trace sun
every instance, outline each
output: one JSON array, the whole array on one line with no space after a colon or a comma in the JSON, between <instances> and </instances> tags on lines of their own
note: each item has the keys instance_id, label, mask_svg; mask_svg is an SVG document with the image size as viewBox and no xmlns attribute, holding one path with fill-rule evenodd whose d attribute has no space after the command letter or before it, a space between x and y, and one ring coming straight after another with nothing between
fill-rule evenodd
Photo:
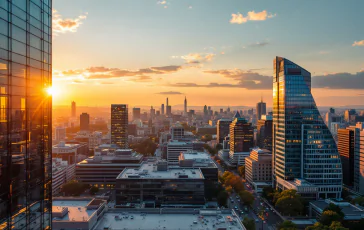
<instances>
[{"instance_id":1,"label":"sun","mask_svg":"<svg viewBox=\"0 0 364 230\"><path fill-rule=\"evenodd\" d=\"M58 90L53 86L52 86L48 88L47 87L46 91L48 95L53 96L57 95L58 94Z\"/></svg>"}]
</instances>

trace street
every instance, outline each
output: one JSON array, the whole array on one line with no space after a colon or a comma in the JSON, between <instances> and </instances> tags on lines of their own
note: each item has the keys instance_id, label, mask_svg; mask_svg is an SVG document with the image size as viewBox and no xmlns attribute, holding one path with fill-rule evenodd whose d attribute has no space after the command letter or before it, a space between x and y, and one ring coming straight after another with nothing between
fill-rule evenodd
<instances>
[{"instance_id":1,"label":"street","mask_svg":"<svg viewBox=\"0 0 364 230\"><path fill-rule=\"evenodd\" d=\"M243 181L242 178L242 182L244 186L245 190L253 194L255 198L252 208L249 208L241 203L238 195L233 191L228 200L228 208L234 209L239 216L240 216L242 221L246 217L254 220L256 225L256 229L269 230L276 229L276 226L282 221L280 217L266 204L264 202L260 195L255 192L248 183ZM219 172L224 173L225 171L222 166L213 159L218 168ZM233 170L229 172L231 172L238 176L237 171ZM261 216L265 219L263 221L259 216L260 213L265 213Z\"/></svg>"}]
</instances>

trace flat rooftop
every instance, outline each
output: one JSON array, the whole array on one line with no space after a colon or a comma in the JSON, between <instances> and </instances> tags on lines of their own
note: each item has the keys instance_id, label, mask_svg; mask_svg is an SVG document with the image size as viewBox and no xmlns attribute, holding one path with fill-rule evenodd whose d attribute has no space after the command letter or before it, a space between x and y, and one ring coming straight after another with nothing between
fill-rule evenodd
<instances>
[{"instance_id":1,"label":"flat rooftop","mask_svg":"<svg viewBox=\"0 0 364 230\"><path fill-rule=\"evenodd\" d=\"M343 219L350 218L350 216L362 216L363 219L364 217L364 210L347 202L337 202L330 200L316 200L318 201L313 201L309 203L315 206L322 211L331 203L332 203L339 206L344 214L345 214L345 218Z\"/></svg>"},{"instance_id":2,"label":"flat rooftop","mask_svg":"<svg viewBox=\"0 0 364 230\"><path fill-rule=\"evenodd\" d=\"M96 209L87 210L86 206L87 206L89 202L93 199L86 199L84 200L53 200L52 203L52 212L54 213L61 212L62 208L68 208L68 213L66 214L62 217L55 217L54 216L53 221L88 221L92 214L96 212L98 210Z\"/></svg>"},{"instance_id":3,"label":"flat rooftop","mask_svg":"<svg viewBox=\"0 0 364 230\"><path fill-rule=\"evenodd\" d=\"M173 145L177 146L186 145L192 145L192 142L188 142L174 141L170 141L166 144L169 146L173 146Z\"/></svg>"},{"instance_id":4,"label":"flat rooftop","mask_svg":"<svg viewBox=\"0 0 364 230\"><path fill-rule=\"evenodd\" d=\"M210 160L211 159L209 155L205 152L191 151L187 151L182 153L183 154L185 159L187 160L200 159L206 159Z\"/></svg>"},{"instance_id":5,"label":"flat rooftop","mask_svg":"<svg viewBox=\"0 0 364 230\"><path fill-rule=\"evenodd\" d=\"M103 218L100 220L95 229L102 229L105 227L112 229L121 229L119 230L128 229L138 229L159 230L180 229L209 230L221 228L221 229L238 230L244 230L245 228L238 223L242 222L236 217L230 214L224 214L212 216L203 216L196 214L143 214L137 213L133 214L129 213L105 213ZM231 217L231 221L229 220Z\"/></svg>"},{"instance_id":6,"label":"flat rooftop","mask_svg":"<svg viewBox=\"0 0 364 230\"><path fill-rule=\"evenodd\" d=\"M125 169L120 173L116 179L152 179L150 178L157 179L204 179L204 177L200 169L187 169L177 168L169 169L166 171L157 171L157 167L155 163L144 163L139 169L135 169L129 168ZM186 175L184 177L180 176L182 175Z\"/></svg>"}]
</instances>

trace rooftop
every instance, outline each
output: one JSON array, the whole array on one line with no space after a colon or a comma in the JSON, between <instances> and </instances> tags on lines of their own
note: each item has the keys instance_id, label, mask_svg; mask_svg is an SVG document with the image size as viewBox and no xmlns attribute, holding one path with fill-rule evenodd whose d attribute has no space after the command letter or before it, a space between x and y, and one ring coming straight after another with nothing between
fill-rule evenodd
<instances>
[{"instance_id":1,"label":"rooftop","mask_svg":"<svg viewBox=\"0 0 364 230\"><path fill-rule=\"evenodd\" d=\"M192 150L187 151L182 153L184 155L184 159L188 160L199 159L204 159L209 160L211 159L209 155L205 152L200 152Z\"/></svg>"},{"instance_id":2,"label":"rooftop","mask_svg":"<svg viewBox=\"0 0 364 230\"><path fill-rule=\"evenodd\" d=\"M58 149L63 149L76 148L80 146L82 144L76 143L66 143L62 141L61 142L57 144L52 146L52 147L53 150Z\"/></svg>"},{"instance_id":3,"label":"rooftop","mask_svg":"<svg viewBox=\"0 0 364 230\"><path fill-rule=\"evenodd\" d=\"M98 210L96 209L87 209L88 204L93 200L90 197L89 199L75 200L66 200L68 199L60 200L53 200L52 203L52 207L53 221L88 221L91 216Z\"/></svg>"},{"instance_id":4,"label":"rooftop","mask_svg":"<svg viewBox=\"0 0 364 230\"><path fill-rule=\"evenodd\" d=\"M103 217L96 226L96 229L108 228L111 229L145 229L156 230L179 229L192 229L199 230L218 229L241 230L245 229L238 217L231 214L208 215L188 214L151 214L129 213L125 212L123 213L105 213Z\"/></svg>"},{"instance_id":5,"label":"rooftop","mask_svg":"<svg viewBox=\"0 0 364 230\"><path fill-rule=\"evenodd\" d=\"M157 179L161 178L162 179L204 179L204 177L200 169L184 169L176 168L170 169L166 171L157 171L157 165L154 163L143 163L141 167L138 169L127 168L122 171L118 176L117 179L148 179L152 178Z\"/></svg>"},{"instance_id":6,"label":"rooftop","mask_svg":"<svg viewBox=\"0 0 364 230\"><path fill-rule=\"evenodd\" d=\"M319 200L310 202L310 204L314 206L321 212L331 203L332 203L339 206L345 215L344 219L351 219L355 216L356 217L364 218L364 210L358 207L347 202L338 202L333 200L327 199L325 200Z\"/></svg>"}]
</instances>

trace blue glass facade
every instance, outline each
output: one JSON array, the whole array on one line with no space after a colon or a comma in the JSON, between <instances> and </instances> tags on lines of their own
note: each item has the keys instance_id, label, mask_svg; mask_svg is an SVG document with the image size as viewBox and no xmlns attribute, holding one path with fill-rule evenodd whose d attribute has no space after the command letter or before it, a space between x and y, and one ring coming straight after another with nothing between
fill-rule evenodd
<instances>
[{"instance_id":1,"label":"blue glass facade","mask_svg":"<svg viewBox=\"0 0 364 230\"><path fill-rule=\"evenodd\" d=\"M306 70L294 63L284 58L278 57L274 60L273 93L273 150L274 178L276 182L278 178L289 181L298 178L304 179L309 182L318 187L318 195L324 197L336 197L340 196L342 187L342 168L340 159L336 144L329 130L321 117L311 93L311 74Z\"/></svg>"},{"instance_id":2,"label":"blue glass facade","mask_svg":"<svg viewBox=\"0 0 364 230\"><path fill-rule=\"evenodd\" d=\"M52 83L51 69L52 21L52 0L0 0L0 160L0 229L46 229L51 227L51 180L52 176L51 141L51 97L47 95L46 90Z\"/></svg>"}]
</instances>

